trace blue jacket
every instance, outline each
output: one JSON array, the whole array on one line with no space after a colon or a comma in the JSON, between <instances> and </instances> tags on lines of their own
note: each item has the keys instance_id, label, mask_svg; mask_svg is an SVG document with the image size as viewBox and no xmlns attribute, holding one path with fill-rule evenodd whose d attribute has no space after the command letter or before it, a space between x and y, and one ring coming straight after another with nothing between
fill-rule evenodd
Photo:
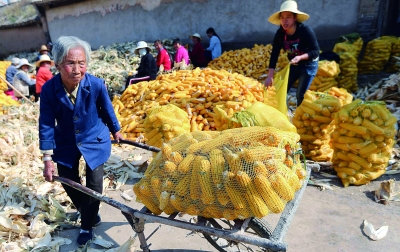
<instances>
[{"instance_id":1,"label":"blue jacket","mask_svg":"<svg viewBox=\"0 0 400 252\"><path fill-rule=\"evenodd\" d=\"M120 130L120 126L114 112L112 104L107 92L104 80L98 78L86 73L79 85L75 105L71 103L63 87L60 74L58 74L53 78L45 83L42 89L40 99L39 136L40 142L39 146L40 150L49 150L53 149L53 161L72 168L75 159L80 151L88 166L93 169L106 162L110 156L111 152L111 147L110 132L114 133Z\"/></svg>"}]
</instances>

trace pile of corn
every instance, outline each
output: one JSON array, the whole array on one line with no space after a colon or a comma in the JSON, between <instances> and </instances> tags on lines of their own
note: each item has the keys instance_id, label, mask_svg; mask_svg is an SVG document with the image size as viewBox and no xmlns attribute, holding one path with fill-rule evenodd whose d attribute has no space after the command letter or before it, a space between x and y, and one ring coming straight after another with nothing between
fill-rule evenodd
<instances>
[{"instance_id":1,"label":"pile of corn","mask_svg":"<svg viewBox=\"0 0 400 252\"><path fill-rule=\"evenodd\" d=\"M381 176L386 170L394 143L395 125L398 119L390 113L383 102L364 102L360 100L355 101L343 107L335 116L335 124L336 128L332 135L334 150L333 162L335 171L341 179L345 188L351 184L358 185L364 184Z\"/></svg>"},{"instance_id":2,"label":"pile of corn","mask_svg":"<svg viewBox=\"0 0 400 252\"><path fill-rule=\"evenodd\" d=\"M199 131L183 134L162 146L162 151L156 155L150 164L143 177L133 188L138 200L155 214L182 212L192 215L200 215L208 218L243 219L251 217L262 217L271 212L276 213L282 212L286 203L294 198L294 194L301 186L306 174L300 162L300 155L297 151L299 135L295 133L283 131L272 127L245 127L221 131Z\"/></svg>"},{"instance_id":3,"label":"pile of corn","mask_svg":"<svg viewBox=\"0 0 400 252\"><path fill-rule=\"evenodd\" d=\"M18 101L13 99L12 97L5 94L4 91L0 91L0 115L3 114L7 114L6 109L7 111L7 107L12 106L18 106L21 104Z\"/></svg>"},{"instance_id":4,"label":"pile of corn","mask_svg":"<svg viewBox=\"0 0 400 252\"><path fill-rule=\"evenodd\" d=\"M332 87L337 87L338 85L337 81L336 80L337 77L340 72L339 66L335 61L331 61L323 60L318 62L318 70L316 75L313 80L309 89L310 90L319 92L323 92L327 90Z\"/></svg>"},{"instance_id":5,"label":"pile of corn","mask_svg":"<svg viewBox=\"0 0 400 252\"><path fill-rule=\"evenodd\" d=\"M5 80L5 76L7 68L11 65L11 62L9 61L0 61L0 76L2 76ZM0 90L2 90L4 91L8 89L8 87L6 83L0 78Z\"/></svg>"},{"instance_id":6,"label":"pile of corn","mask_svg":"<svg viewBox=\"0 0 400 252\"><path fill-rule=\"evenodd\" d=\"M131 140L135 140L144 133L143 124L148 109L158 105L172 104L182 109L186 112L191 125L191 131L200 130L216 130L213 110L216 105L223 105L227 113L241 111L247 108L256 101L263 101L264 97L264 86L255 80L236 73L232 74L224 70L212 70L208 68L202 70L198 68L191 70L182 70L158 76L156 81L142 82L129 86L124 92L121 97L114 97L113 102L114 110L120 123L124 137ZM128 128L132 120L138 123L135 126Z\"/></svg>"},{"instance_id":7,"label":"pile of corn","mask_svg":"<svg viewBox=\"0 0 400 252\"><path fill-rule=\"evenodd\" d=\"M272 50L272 44L263 45L259 45L255 44L253 48L245 48L238 50L225 51L221 56L215 59L208 64L208 67L212 68L217 70L224 69L230 72L236 72L245 76L260 80L263 79L263 75L268 74L269 62ZM276 67L277 71L284 68L289 62L287 58L287 54L282 50L281 50Z\"/></svg>"},{"instance_id":8,"label":"pile of corn","mask_svg":"<svg viewBox=\"0 0 400 252\"><path fill-rule=\"evenodd\" d=\"M302 148L306 157L312 160L319 162L330 161L333 155L333 150L331 147L331 134L334 130L334 126L332 123L335 113L341 109L343 105L348 104L352 101L352 95L347 92L346 90L333 87L325 93L315 92L308 90L305 94L303 102L296 109L292 121L296 128L301 140Z\"/></svg>"},{"instance_id":9,"label":"pile of corn","mask_svg":"<svg viewBox=\"0 0 400 252\"><path fill-rule=\"evenodd\" d=\"M190 123L186 112L174 105L168 104L169 105L157 106L152 108L148 110L146 119L145 119L143 124L145 133L145 138L148 139L146 144L157 147L162 147L163 142L167 142L180 135L186 133L190 132ZM137 123L136 121L132 120L131 124ZM137 130L142 127L136 127ZM129 125L128 128L129 131Z\"/></svg>"},{"instance_id":10,"label":"pile of corn","mask_svg":"<svg viewBox=\"0 0 400 252\"><path fill-rule=\"evenodd\" d=\"M358 69L360 74L372 74L377 73L383 70L389 59L391 54L392 37L387 37L383 36L385 37L380 37L375 39L368 42L364 55L362 59L358 64Z\"/></svg>"},{"instance_id":11,"label":"pile of corn","mask_svg":"<svg viewBox=\"0 0 400 252\"><path fill-rule=\"evenodd\" d=\"M400 60L400 37L397 38L392 40L391 55L387 64L385 68L385 71L390 72L397 72L400 70L400 66L398 63ZM397 58L397 59L395 58L396 56Z\"/></svg>"},{"instance_id":12,"label":"pile of corn","mask_svg":"<svg viewBox=\"0 0 400 252\"><path fill-rule=\"evenodd\" d=\"M352 43L346 42L340 43L336 43L334 47L333 51L339 55L340 59L340 71L339 75L337 79L339 88L340 87L350 91L356 91L358 88L357 80L358 74L358 66L357 68L358 61L358 57L362 48L363 41L360 37Z\"/></svg>"}]
</instances>

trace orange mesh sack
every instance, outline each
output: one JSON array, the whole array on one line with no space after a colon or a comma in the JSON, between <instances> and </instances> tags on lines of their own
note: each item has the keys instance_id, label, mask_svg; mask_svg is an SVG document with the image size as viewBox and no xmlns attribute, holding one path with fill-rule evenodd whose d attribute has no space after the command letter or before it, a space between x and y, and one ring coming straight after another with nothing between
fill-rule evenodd
<instances>
[{"instance_id":1,"label":"orange mesh sack","mask_svg":"<svg viewBox=\"0 0 400 252\"><path fill-rule=\"evenodd\" d=\"M276 90L276 96L278 103L278 110L284 114L286 116L288 111L287 106L286 99L287 95L288 81L290 69L290 65L288 64L284 69L275 74L274 79L274 84L273 84Z\"/></svg>"},{"instance_id":2,"label":"orange mesh sack","mask_svg":"<svg viewBox=\"0 0 400 252\"><path fill-rule=\"evenodd\" d=\"M333 160L334 168L346 188L349 184L360 185L365 184L379 177L385 173L394 143L394 136L396 132L395 125L398 119L388 111L384 102L364 102L360 100L355 101L343 107L335 116L335 130L332 135L334 150Z\"/></svg>"},{"instance_id":3,"label":"orange mesh sack","mask_svg":"<svg viewBox=\"0 0 400 252\"><path fill-rule=\"evenodd\" d=\"M271 127L257 127L232 128L221 132L194 132L181 135L162 146L162 151L153 159L141 180L134 185L133 189L139 201L155 214L182 212L192 215L198 215L210 218L243 219L251 217L262 217L270 213L278 213L282 212L286 203L294 198L294 194L301 186L306 174L300 160L300 154L297 149L299 137L297 133L284 131Z\"/></svg>"},{"instance_id":4,"label":"orange mesh sack","mask_svg":"<svg viewBox=\"0 0 400 252\"><path fill-rule=\"evenodd\" d=\"M176 106L171 104L167 104L169 105L157 106L147 110L147 116L143 123L144 127L145 134L144 135L147 140L146 143L149 145L157 147L161 147L163 142L167 142L179 135L190 131L190 124L187 113L183 110Z\"/></svg>"}]
</instances>

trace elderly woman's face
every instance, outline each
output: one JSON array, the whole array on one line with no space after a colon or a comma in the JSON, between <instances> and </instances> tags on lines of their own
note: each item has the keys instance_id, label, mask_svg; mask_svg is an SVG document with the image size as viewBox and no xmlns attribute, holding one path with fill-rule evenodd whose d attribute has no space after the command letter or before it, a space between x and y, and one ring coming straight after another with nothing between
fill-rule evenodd
<instances>
[{"instance_id":1,"label":"elderly woman's face","mask_svg":"<svg viewBox=\"0 0 400 252\"><path fill-rule=\"evenodd\" d=\"M86 56L83 48L77 47L78 48L73 48L69 50L65 58L57 68L59 70L63 83L68 87L72 87L78 85L83 78L86 72L87 64L86 60Z\"/></svg>"}]
</instances>

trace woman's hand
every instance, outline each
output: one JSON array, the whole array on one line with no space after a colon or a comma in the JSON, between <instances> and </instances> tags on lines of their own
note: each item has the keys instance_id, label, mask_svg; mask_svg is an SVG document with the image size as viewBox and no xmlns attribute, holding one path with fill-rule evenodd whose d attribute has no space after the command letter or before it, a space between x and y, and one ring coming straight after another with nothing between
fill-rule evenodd
<instances>
[{"instance_id":1,"label":"woman's hand","mask_svg":"<svg viewBox=\"0 0 400 252\"><path fill-rule=\"evenodd\" d=\"M51 160L47 161L44 161L44 168L43 175L46 181L51 182L53 182L53 175L55 171L54 164Z\"/></svg>"},{"instance_id":2,"label":"woman's hand","mask_svg":"<svg viewBox=\"0 0 400 252\"><path fill-rule=\"evenodd\" d=\"M268 76L266 80L265 81L265 87L269 87L272 86L273 82L273 78L269 76Z\"/></svg>"},{"instance_id":3,"label":"woman's hand","mask_svg":"<svg viewBox=\"0 0 400 252\"><path fill-rule=\"evenodd\" d=\"M294 64L292 65L298 64L298 62L302 60L302 57L301 56L297 56L293 58L290 62L290 64Z\"/></svg>"},{"instance_id":4,"label":"woman's hand","mask_svg":"<svg viewBox=\"0 0 400 252\"><path fill-rule=\"evenodd\" d=\"M113 136L114 140L115 140L119 143L120 140L123 140L123 137L121 133L119 132L117 132L113 134Z\"/></svg>"}]
</instances>

